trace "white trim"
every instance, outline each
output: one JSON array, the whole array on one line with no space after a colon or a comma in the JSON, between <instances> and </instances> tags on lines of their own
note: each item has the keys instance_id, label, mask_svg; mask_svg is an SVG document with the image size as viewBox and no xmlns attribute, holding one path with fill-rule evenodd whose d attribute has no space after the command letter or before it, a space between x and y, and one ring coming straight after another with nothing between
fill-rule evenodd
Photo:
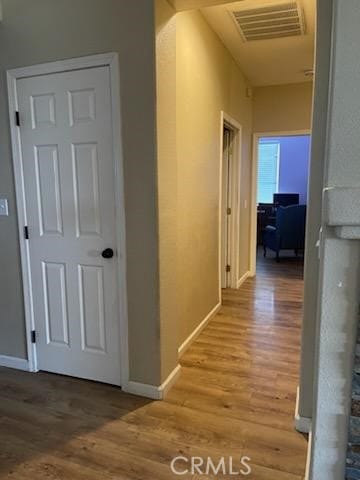
<instances>
[{"instance_id":1,"label":"white trim","mask_svg":"<svg viewBox=\"0 0 360 480\"><path fill-rule=\"evenodd\" d=\"M218 204L219 208L218 215L218 243L219 247L218 256L218 298L219 304L221 304L222 298L222 242L222 221L223 223L222 214L222 194L223 172L223 151L224 141L223 143L224 135L224 113L225 112L221 111L220 118L220 127L219 131L220 139L220 148L219 153L220 157L219 164L219 200ZM182 345L179 350L180 352Z\"/></svg>"},{"instance_id":2,"label":"white trim","mask_svg":"<svg viewBox=\"0 0 360 480\"><path fill-rule=\"evenodd\" d=\"M258 153L258 143L260 138L265 137L299 136L311 135L312 131L310 128L305 130L261 132L255 132L253 135L253 153L252 158L251 181L251 187L252 191L251 200L251 213L250 217L251 221L250 226L250 275L255 277L256 273L257 240L257 187Z\"/></svg>"},{"instance_id":3,"label":"white trim","mask_svg":"<svg viewBox=\"0 0 360 480\"><path fill-rule=\"evenodd\" d=\"M310 472L311 458L311 454L313 438L312 430L310 430L309 433L308 437L307 454L306 464L305 475L304 480L310 480Z\"/></svg>"},{"instance_id":4,"label":"white trim","mask_svg":"<svg viewBox=\"0 0 360 480\"><path fill-rule=\"evenodd\" d=\"M231 170L231 199L232 213L230 217L231 224L230 229L231 234L229 239L231 247L229 264L231 265L230 280L230 288L236 288L238 278L239 266L240 208L241 162L242 164L242 127L238 122L225 112L221 110L220 115L220 145L219 188L219 301L221 304L222 292L222 237L222 228L223 220L222 216L223 164L223 130L226 125L233 133L233 150Z\"/></svg>"},{"instance_id":5,"label":"white trim","mask_svg":"<svg viewBox=\"0 0 360 480\"><path fill-rule=\"evenodd\" d=\"M9 107L9 113L13 159L15 186L20 250L24 300L26 337L29 367L30 371L34 372L37 371L37 363L35 346L31 341L31 332L34 328L32 289L29 262L29 253L28 242L25 242L23 228L27 224L26 205L24 179L22 163L22 159L19 129L15 126L14 117L14 112L18 110L18 106L16 90L16 77L8 71L7 76Z\"/></svg>"},{"instance_id":6,"label":"white trim","mask_svg":"<svg viewBox=\"0 0 360 480\"><path fill-rule=\"evenodd\" d=\"M10 124L18 219L25 312L25 318L29 371L37 372L36 344L31 344L31 332L34 328L34 321L29 249L28 242L24 239L23 228L27 223L26 204L21 152L20 129L16 127L14 120L14 112L18 109L17 92L17 79L29 77L104 66L108 66L110 71L110 81L113 137L114 174L117 240L117 251L119 290L118 295L120 330L121 384L126 384L129 377L128 326L126 280L126 255L124 193L124 181L121 130L119 70L118 53L109 53L71 59L14 69L7 71L7 76Z\"/></svg>"},{"instance_id":7,"label":"white trim","mask_svg":"<svg viewBox=\"0 0 360 480\"><path fill-rule=\"evenodd\" d=\"M116 235L118 256L118 302L120 325L120 349L121 371L121 383L126 383L129 378L129 355L128 332L128 313L126 264L126 231L125 198L124 187L125 183L124 174L124 160L122 146L122 138L120 96L119 59L116 53L110 60L110 84L112 105L113 149L115 176L116 225L117 229Z\"/></svg>"},{"instance_id":8,"label":"white trim","mask_svg":"<svg viewBox=\"0 0 360 480\"><path fill-rule=\"evenodd\" d=\"M209 313L194 330L180 346L178 350L179 359L186 351L196 339L207 325L212 318L218 313L221 308L221 302L219 302Z\"/></svg>"},{"instance_id":9,"label":"white trim","mask_svg":"<svg viewBox=\"0 0 360 480\"><path fill-rule=\"evenodd\" d=\"M4 367L16 369L20 370L29 371L29 364L28 360L10 356L2 355L0 355L0 367Z\"/></svg>"},{"instance_id":10,"label":"white trim","mask_svg":"<svg viewBox=\"0 0 360 480\"><path fill-rule=\"evenodd\" d=\"M312 131L311 129L299 129L301 130L296 130L276 131L264 131L254 132L254 136L255 135L259 137L272 137L293 136L304 136L311 135Z\"/></svg>"},{"instance_id":11,"label":"white trim","mask_svg":"<svg viewBox=\"0 0 360 480\"><path fill-rule=\"evenodd\" d=\"M246 281L249 276L251 276L250 271L246 271L237 281L236 287L238 290L245 281Z\"/></svg>"},{"instance_id":12,"label":"white trim","mask_svg":"<svg viewBox=\"0 0 360 480\"><path fill-rule=\"evenodd\" d=\"M114 61L118 58L118 54L115 52L109 52L111 53L100 54L62 60L29 66L8 70L8 75L15 79L35 76L46 75L54 73L59 73L68 71L79 70L104 66L109 66L114 65Z\"/></svg>"},{"instance_id":13,"label":"white trim","mask_svg":"<svg viewBox=\"0 0 360 480\"><path fill-rule=\"evenodd\" d=\"M131 394L148 398L155 400L161 400L160 393L160 388L153 385L136 382L132 381L128 381L126 384L122 385L122 391Z\"/></svg>"},{"instance_id":14,"label":"white trim","mask_svg":"<svg viewBox=\"0 0 360 480\"><path fill-rule=\"evenodd\" d=\"M279 142L277 142L277 147L278 145L277 152L277 163L276 182L276 190L280 189L279 188L280 182L280 170L281 152L281 143Z\"/></svg>"},{"instance_id":15,"label":"white trim","mask_svg":"<svg viewBox=\"0 0 360 480\"><path fill-rule=\"evenodd\" d=\"M175 384L179 377L181 373L181 366L177 365L164 382L159 386L150 385L132 381L128 381L122 388L124 392L145 397L150 398L154 400L163 400L166 396L171 387Z\"/></svg>"},{"instance_id":16,"label":"white trim","mask_svg":"<svg viewBox=\"0 0 360 480\"><path fill-rule=\"evenodd\" d=\"M295 428L298 432L302 433L306 433L308 434L310 432L312 423L312 419L307 417L302 417L299 413L300 389L298 385L297 390L296 404L295 411Z\"/></svg>"},{"instance_id":17,"label":"white trim","mask_svg":"<svg viewBox=\"0 0 360 480\"><path fill-rule=\"evenodd\" d=\"M179 379L181 372L181 366L178 364L175 368L169 375L165 381L164 381L160 387L161 397L161 399L164 399L171 388L177 381Z\"/></svg>"}]
</instances>

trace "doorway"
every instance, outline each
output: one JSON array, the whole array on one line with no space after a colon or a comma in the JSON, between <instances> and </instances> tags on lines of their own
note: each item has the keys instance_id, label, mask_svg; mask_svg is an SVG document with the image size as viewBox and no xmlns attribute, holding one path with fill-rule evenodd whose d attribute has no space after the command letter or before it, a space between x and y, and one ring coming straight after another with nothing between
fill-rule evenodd
<instances>
[{"instance_id":1,"label":"doorway","mask_svg":"<svg viewBox=\"0 0 360 480\"><path fill-rule=\"evenodd\" d=\"M307 194L309 174L311 131L302 131L300 132L286 132L254 134L254 167L252 180L253 184L251 252L251 274L256 275L257 259L262 261L262 257L275 257L278 262L283 255L289 260L293 253L296 256L303 253L305 245L305 231ZM279 232L281 227L284 233Z\"/></svg>"},{"instance_id":2,"label":"doorway","mask_svg":"<svg viewBox=\"0 0 360 480\"><path fill-rule=\"evenodd\" d=\"M219 224L220 240L220 254L221 256L219 264L220 276L220 284L222 289L229 288L238 288L239 231L239 215L241 160L241 125L222 111L221 116L221 140L220 197L220 220Z\"/></svg>"},{"instance_id":3,"label":"doorway","mask_svg":"<svg viewBox=\"0 0 360 480\"><path fill-rule=\"evenodd\" d=\"M223 247L222 258L222 288L226 288L230 287L231 279L230 281L231 265L231 223L230 219L231 213L231 184L232 168L233 142L233 131L224 124L223 137L223 175L222 216L223 221L222 234Z\"/></svg>"},{"instance_id":4,"label":"doorway","mask_svg":"<svg viewBox=\"0 0 360 480\"><path fill-rule=\"evenodd\" d=\"M27 336L30 368L113 384L121 385L126 365L126 350L126 327L124 256L124 237L117 232L124 232L123 192L120 156L114 143L114 134L119 127L117 109L116 83L117 55L108 54L8 71L10 115L17 121L12 124L14 164L17 182L16 189L24 284Z\"/></svg>"}]
</instances>

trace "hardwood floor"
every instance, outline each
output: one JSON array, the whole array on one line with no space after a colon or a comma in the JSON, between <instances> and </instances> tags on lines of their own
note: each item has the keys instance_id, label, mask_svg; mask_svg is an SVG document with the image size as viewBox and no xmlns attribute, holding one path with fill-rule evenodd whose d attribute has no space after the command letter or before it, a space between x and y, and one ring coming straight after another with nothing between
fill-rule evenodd
<instances>
[{"instance_id":1,"label":"hardwood floor","mask_svg":"<svg viewBox=\"0 0 360 480\"><path fill-rule=\"evenodd\" d=\"M216 462L219 458L234 456L234 466L241 456L249 456L252 473L246 477L256 480L299 480L304 476L307 439L293 430L293 421L299 362L302 294L302 278L301 263L297 260L285 260L278 264L269 259L260 261L257 279L248 279L239 291L224 291L224 306L182 358L182 376L164 402L153 402L123 393L114 387L44 373L34 374L0 368L0 477L19 480L66 479L72 480L169 479L178 477L170 471L170 462L176 455L210 457ZM203 478L235 478L220 475L204 475ZM187 474L181 478L202 478L199 474Z\"/></svg>"}]
</instances>

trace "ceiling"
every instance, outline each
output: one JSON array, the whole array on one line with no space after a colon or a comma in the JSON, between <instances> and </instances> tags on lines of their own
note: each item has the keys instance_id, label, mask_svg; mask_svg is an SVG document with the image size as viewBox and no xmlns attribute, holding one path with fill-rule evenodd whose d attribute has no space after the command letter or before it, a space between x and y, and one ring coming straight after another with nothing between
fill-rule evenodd
<instances>
[{"instance_id":1,"label":"ceiling","mask_svg":"<svg viewBox=\"0 0 360 480\"><path fill-rule=\"evenodd\" d=\"M305 75L303 71L312 69L314 62L314 46L316 7L316 0L298 0L303 10L306 26L304 35L294 36L264 40L244 41L237 26L230 12L242 9L274 5L280 3L285 0L243 0L235 2L212 0L171 0L177 10L196 8L200 10L212 28L216 32L244 73L251 85L258 86L286 84L303 82L312 80L312 78Z\"/></svg>"}]
</instances>

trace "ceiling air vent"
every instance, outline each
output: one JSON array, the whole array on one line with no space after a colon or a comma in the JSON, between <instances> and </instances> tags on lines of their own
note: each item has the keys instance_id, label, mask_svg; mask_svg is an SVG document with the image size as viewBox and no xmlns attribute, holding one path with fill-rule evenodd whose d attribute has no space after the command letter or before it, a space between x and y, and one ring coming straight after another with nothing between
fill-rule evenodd
<instances>
[{"instance_id":1,"label":"ceiling air vent","mask_svg":"<svg viewBox=\"0 0 360 480\"><path fill-rule=\"evenodd\" d=\"M305 23L302 9L297 1L285 1L287 2L278 3L250 9L246 8L231 12L236 24L239 29L244 41L264 40L271 39L303 35L305 32Z\"/></svg>"}]
</instances>

